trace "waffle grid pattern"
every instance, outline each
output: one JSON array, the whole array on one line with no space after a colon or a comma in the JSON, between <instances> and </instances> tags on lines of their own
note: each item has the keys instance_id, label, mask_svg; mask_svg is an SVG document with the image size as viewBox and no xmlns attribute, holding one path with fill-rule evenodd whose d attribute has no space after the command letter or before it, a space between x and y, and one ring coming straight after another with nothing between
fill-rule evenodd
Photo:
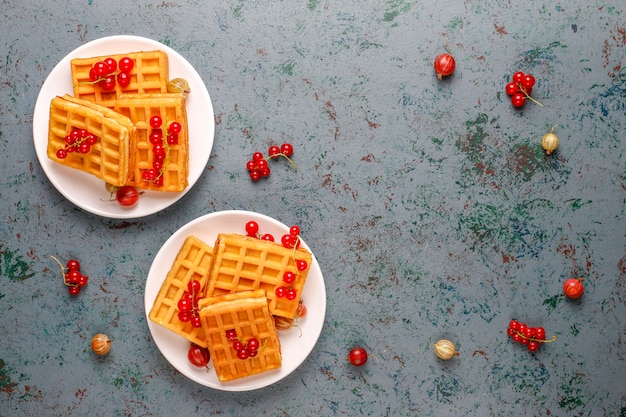
<instances>
[{"instance_id":1,"label":"waffle grid pattern","mask_svg":"<svg viewBox=\"0 0 626 417\"><path fill-rule=\"evenodd\" d=\"M195 328L188 322L181 322L178 318L178 302L187 290L189 282L194 279L200 282L201 288L205 288L212 257L213 249L194 236L188 236L179 251L172 267L168 273L149 313L149 318L154 322L179 334L194 343L206 348L207 344L203 327Z\"/></svg>"},{"instance_id":2,"label":"waffle grid pattern","mask_svg":"<svg viewBox=\"0 0 626 417\"><path fill-rule=\"evenodd\" d=\"M120 186L125 184L129 176L129 156L130 136L134 129L129 119L126 125L119 123L120 118L109 118L101 111L96 110L96 106L90 107L80 104L79 100L70 101L66 98L56 97L51 100L50 108L49 131L47 154L49 158L64 165L87 172L113 185ZM74 152L69 153L65 159L56 158L56 151L65 147L65 137L73 128L86 129L92 134L98 137L98 142L85 154Z\"/></svg>"},{"instance_id":3,"label":"waffle grid pattern","mask_svg":"<svg viewBox=\"0 0 626 417\"><path fill-rule=\"evenodd\" d=\"M201 316L209 349L215 370L219 380L225 382L267 371L281 367L282 361L280 345L272 317L268 308L267 299L263 291L245 291L237 293L200 300ZM228 340L225 333L230 330L235 330L238 339L244 343L252 337L258 338L261 346L256 356L245 359L239 359L233 345L233 341Z\"/></svg>"},{"instance_id":4,"label":"waffle grid pattern","mask_svg":"<svg viewBox=\"0 0 626 417\"><path fill-rule=\"evenodd\" d=\"M169 71L168 56L164 51L156 51L138 52L86 58L74 58L70 63L75 96L90 101L95 102L110 108L114 107L119 95L126 93L165 93L167 89L167 83L169 79ZM131 72L131 80L129 85L123 89L117 82L114 91L104 91L97 85L92 84L88 73L96 62L103 60L110 57L118 61L124 57L130 57L134 62L134 66Z\"/></svg>"},{"instance_id":5,"label":"waffle grid pattern","mask_svg":"<svg viewBox=\"0 0 626 417\"><path fill-rule=\"evenodd\" d=\"M122 94L118 98L115 110L131 119L136 129L134 146L135 150L135 158L133 171L130 176L128 184L139 188L160 191L170 191L177 192L182 191L188 186L188 170L189 148L186 107L184 95L179 94ZM174 121L181 123L182 129L178 136L178 144L169 145L169 155L166 161L162 186L155 186L152 182L144 180L142 176L143 172L153 167L154 156L152 150L153 146L149 137L152 130L149 124L149 118L158 114L163 121L163 126L165 130L169 124ZM167 133L164 132L164 140Z\"/></svg>"},{"instance_id":6,"label":"waffle grid pattern","mask_svg":"<svg viewBox=\"0 0 626 417\"><path fill-rule=\"evenodd\" d=\"M311 253L302 248L296 250L285 248L281 244L262 240L237 234L219 234L215 244L213 260L207 292L207 297L241 291L262 289L266 292L270 310L273 315L291 318L295 316L297 308L312 260ZM297 272L297 280L290 286L296 290L297 297L292 300L277 297L275 293L277 287L281 286L290 287L282 281L285 271ZM303 271L297 271L295 259L307 261L307 268Z\"/></svg>"}]
</instances>

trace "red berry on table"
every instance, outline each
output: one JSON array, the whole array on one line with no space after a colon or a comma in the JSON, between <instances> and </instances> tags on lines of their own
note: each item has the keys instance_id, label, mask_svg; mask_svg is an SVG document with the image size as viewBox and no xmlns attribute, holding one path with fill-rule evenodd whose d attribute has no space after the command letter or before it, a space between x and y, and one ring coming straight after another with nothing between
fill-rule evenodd
<instances>
[{"instance_id":1,"label":"red berry on table","mask_svg":"<svg viewBox=\"0 0 626 417\"><path fill-rule=\"evenodd\" d=\"M264 158L263 154L260 152L254 152L252 156L252 160L255 161L263 160Z\"/></svg>"},{"instance_id":2,"label":"red berry on table","mask_svg":"<svg viewBox=\"0 0 626 417\"><path fill-rule=\"evenodd\" d=\"M522 83L526 74L520 71L513 73L512 79L515 83L520 84Z\"/></svg>"},{"instance_id":3,"label":"red berry on table","mask_svg":"<svg viewBox=\"0 0 626 417\"><path fill-rule=\"evenodd\" d=\"M532 352L534 352L538 350L539 344L537 341L529 341L527 345L528 350Z\"/></svg>"},{"instance_id":4,"label":"red berry on table","mask_svg":"<svg viewBox=\"0 0 626 417\"><path fill-rule=\"evenodd\" d=\"M75 259L72 259L67 262L67 266L68 270L79 270L80 268L80 263L79 261Z\"/></svg>"},{"instance_id":5,"label":"red berry on table","mask_svg":"<svg viewBox=\"0 0 626 417\"><path fill-rule=\"evenodd\" d=\"M511 98L512 105L517 108L520 108L524 106L526 99L526 98L523 93L518 92L514 94Z\"/></svg>"},{"instance_id":6,"label":"red berry on table","mask_svg":"<svg viewBox=\"0 0 626 417\"><path fill-rule=\"evenodd\" d=\"M191 364L197 367L206 367L210 360L210 353L208 349L197 345L192 343L189 349L188 354L188 359Z\"/></svg>"},{"instance_id":7,"label":"red berry on table","mask_svg":"<svg viewBox=\"0 0 626 417\"><path fill-rule=\"evenodd\" d=\"M366 350L360 347L356 347L351 349L348 355L347 359L352 365L356 366L360 366L364 365L367 361L368 357Z\"/></svg>"},{"instance_id":8,"label":"red berry on table","mask_svg":"<svg viewBox=\"0 0 626 417\"><path fill-rule=\"evenodd\" d=\"M281 152L280 147L273 145L272 147L271 145L268 151L268 155L271 157L275 157L278 156Z\"/></svg>"},{"instance_id":9,"label":"red berry on table","mask_svg":"<svg viewBox=\"0 0 626 417\"><path fill-rule=\"evenodd\" d=\"M447 53L443 53L438 56L437 57L434 62L434 68L438 78L440 80L445 76L449 76L454 72L455 68L455 60L451 55Z\"/></svg>"},{"instance_id":10,"label":"red berry on table","mask_svg":"<svg viewBox=\"0 0 626 417\"><path fill-rule=\"evenodd\" d=\"M574 299L580 298L584 292L584 287L582 283L582 278L570 278L565 281L564 286L564 292L567 297Z\"/></svg>"},{"instance_id":11,"label":"red berry on table","mask_svg":"<svg viewBox=\"0 0 626 417\"><path fill-rule=\"evenodd\" d=\"M520 90L519 85L514 82L508 82L505 88L506 92L509 96L511 96L519 92Z\"/></svg>"},{"instance_id":12,"label":"red berry on table","mask_svg":"<svg viewBox=\"0 0 626 417\"><path fill-rule=\"evenodd\" d=\"M71 296L72 295L77 295L79 294L81 290L79 286L77 285L70 285L68 289Z\"/></svg>"},{"instance_id":13,"label":"red berry on table","mask_svg":"<svg viewBox=\"0 0 626 417\"><path fill-rule=\"evenodd\" d=\"M528 74L526 74L523 79L521 83L522 86L527 90L532 89L532 88L535 84L536 80L535 79L532 75ZM530 92L527 93L530 94Z\"/></svg>"},{"instance_id":14,"label":"red berry on table","mask_svg":"<svg viewBox=\"0 0 626 417\"><path fill-rule=\"evenodd\" d=\"M280 149L282 154L288 157L292 155L293 153L293 147L292 145L288 143L285 143L281 145Z\"/></svg>"},{"instance_id":15,"label":"red berry on table","mask_svg":"<svg viewBox=\"0 0 626 417\"><path fill-rule=\"evenodd\" d=\"M252 170L254 171L250 171L249 175L250 175L251 180L256 181L258 181L261 177L261 173L257 170Z\"/></svg>"}]
</instances>

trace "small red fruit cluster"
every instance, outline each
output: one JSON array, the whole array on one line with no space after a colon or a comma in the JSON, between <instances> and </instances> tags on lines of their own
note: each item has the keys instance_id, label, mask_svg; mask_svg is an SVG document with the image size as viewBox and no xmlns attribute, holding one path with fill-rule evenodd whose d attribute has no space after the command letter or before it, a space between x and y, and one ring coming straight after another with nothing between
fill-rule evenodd
<instances>
[{"instance_id":1,"label":"small red fruit cluster","mask_svg":"<svg viewBox=\"0 0 626 417\"><path fill-rule=\"evenodd\" d=\"M68 288L70 295L78 295L80 292L82 287L86 286L88 281L88 277L84 275L80 272L80 263L78 260L74 259L69 260L65 267L55 256L51 256L59 265L62 271L64 283Z\"/></svg>"},{"instance_id":2,"label":"small red fruit cluster","mask_svg":"<svg viewBox=\"0 0 626 417\"><path fill-rule=\"evenodd\" d=\"M163 126L162 118L158 115L154 115L149 120L149 124L152 129L149 138L152 145L153 161L152 168L145 170L142 174L142 178L146 181L151 182L156 186L163 186L163 173L165 169L169 152L169 146L178 144L178 135L182 129L182 125L175 121L170 123L166 130ZM165 141L163 140L164 132L166 137Z\"/></svg>"},{"instance_id":3,"label":"small red fruit cluster","mask_svg":"<svg viewBox=\"0 0 626 417\"><path fill-rule=\"evenodd\" d=\"M231 329L226 331L226 336L227 340L233 342L233 348L236 352L238 359L244 360L257 355L261 347L258 339L253 337L248 339L247 342L243 342L237 338L236 330Z\"/></svg>"},{"instance_id":4,"label":"small red fruit cluster","mask_svg":"<svg viewBox=\"0 0 626 417\"><path fill-rule=\"evenodd\" d=\"M539 105L542 105L531 97L532 89L536 82L535 78L532 75L519 71L513 74L511 82L507 83L505 90L506 92L511 98L512 105L517 108L520 108L524 106L527 98Z\"/></svg>"},{"instance_id":5,"label":"small red fruit cluster","mask_svg":"<svg viewBox=\"0 0 626 417\"><path fill-rule=\"evenodd\" d=\"M551 340L545 340L546 336L545 329L541 327L530 327L516 320L512 320L506 333L516 342L526 345L529 351L533 352L537 350L541 344L551 342L557 339L555 335Z\"/></svg>"},{"instance_id":6,"label":"small red fruit cluster","mask_svg":"<svg viewBox=\"0 0 626 417\"><path fill-rule=\"evenodd\" d=\"M89 152L92 145L96 144L99 138L85 129L72 128L69 134L65 136L65 147L57 150L56 155L58 159L65 159L69 153L76 152L83 154L85 154Z\"/></svg>"},{"instance_id":7,"label":"small red fruit cluster","mask_svg":"<svg viewBox=\"0 0 626 417\"><path fill-rule=\"evenodd\" d=\"M288 143L284 143L279 147L275 145L271 146L268 151L268 156L266 157L260 152L253 152L252 159L247 162L246 166L251 180L258 181L259 179L268 177L271 172L268 162L271 159L281 156L285 157L295 169L296 166L290 158L293 153L293 146Z\"/></svg>"},{"instance_id":8,"label":"small red fruit cluster","mask_svg":"<svg viewBox=\"0 0 626 417\"><path fill-rule=\"evenodd\" d=\"M201 286L200 282L196 280L193 280L188 283L188 291L185 291L182 296L177 305L179 311L178 316L179 320L183 322L190 322L193 328L197 328L201 327L201 322L198 310L198 302L201 297L199 297Z\"/></svg>"},{"instance_id":9,"label":"small red fruit cluster","mask_svg":"<svg viewBox=\"0 0 626 417\"><path fill-rule=\"evenodd\" d=\"M114 91L117 82L122 88L129 87L131 80L130 72L134 66L134 61L128 57L124 57L120 59L119 63L114 59L109 57L101 61L96 62L89 71L89 79L93 84L101 86L104 91ZM115 74L119 67L119 73Z\"/></svg>"}]
</instances>

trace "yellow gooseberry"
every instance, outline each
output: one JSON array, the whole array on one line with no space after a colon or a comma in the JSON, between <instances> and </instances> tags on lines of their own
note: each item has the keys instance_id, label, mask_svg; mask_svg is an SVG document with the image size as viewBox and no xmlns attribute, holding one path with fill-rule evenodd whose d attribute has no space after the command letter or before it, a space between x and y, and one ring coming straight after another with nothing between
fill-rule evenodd
<instances>
[{"instance_id":1,"label":"yellow gooseberry","mask_svg":"<svg viewBox=\"0 0 626 417\"><path fill-rule=\"evenodd\" d=\"M91 341L92 350L99 355L103 355L108 354L111 348L112 341L107 335L99 333L94 336Z\"/></svg>"}]
</instances>

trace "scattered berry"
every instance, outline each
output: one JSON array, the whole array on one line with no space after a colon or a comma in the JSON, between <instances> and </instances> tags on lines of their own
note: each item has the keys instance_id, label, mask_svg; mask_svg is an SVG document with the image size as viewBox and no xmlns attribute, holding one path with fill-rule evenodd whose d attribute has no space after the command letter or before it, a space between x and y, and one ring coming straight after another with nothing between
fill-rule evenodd
<instances>
[{"instance_id":1,"label":"scattered berry","mask_svg":"<svg viewBox=\"0 0 626 417\"><path fill-rule=\"evenodd\" d=\"M135 187L131 186L123 186L116 189L116 201L122 206L127 207L131 207L135 205L138 201L140 194Z\"/></svg>"},{"instance_id":2,"label":"scattered berry","mask_svg":"<svg viewBox=\"0 0 626 417\"><path fill-rule=\"evenodd\" d=\"M542 138L541 144L547 155L549 155L556 150L559 144L558 136L554 134L554 130L557 126L556 125L551 128L550 132L546 133Z\"/></svg>"},{"instance_id":3,"label":"scattered berry","mask_svg":"<svg viewBox=\"0 0 626 417\"><path fill-rule=\"evenodd\" d=\"M570 278L565 281L564 286L564 292L567 297L574 299L580 298L584 292L584 287L582 283L582 278Z\"/></svg>"},{"instance_id":4,"label":"scattered berry","mask_svg":"<svg viewBox=\"0 0 626 417\"><path fill-rule=\"evenodd\" d=\"M269 176L271 172L268 162L269 159L273 159L282 156L287 159L296 170L297 168L296 164L289 158L293 153L293 145L286 143L279 147L275 145L270 146L268 153L268 157L264 157L263 153L259 152L254 152L251 159L246 162L246 168L248 171L251 180L256 181Z\"/></svg>"},{"instance_id":5,"label":"scattered berry","mask_svg":"<svg viewBox=\"0 0 626 417\"><path fill-rule=\"evenodd\" d=\"M112 342L110 338L104 334L101 333L94 335L91 341L91 345L92 349L96 354L100 355L104 355L110 352Z\"/></svg>"},{"instance_id":6,"label":"scattered berry","mask_svg":"<svg viewBox=\"0 0 626 417\"><path fill-rule=\"evenodd\" d=\"M73 259L69 260L65 267L56 257L52 256L50 257L56 261L61 268L64 283L68 288L69 293L74 296L79 294L82 288L86 286L88 282L88 277L84 275L80 272L80 261Z\"/></svg>"},{"instance_id":7,"label":"scattered berry","mask_svg":"<svg viewBox=\"0 0 626 417\"><path fill-rule=\"evenodd\" d=\"M448 360L455 356L457 356L460 354L456 351L454 343L449 340L442 339L433 345L435 352L436 356L443 360Z\"/></svg>"},{"instance_id":8,"label":"scattered berry","mask_svg":"<svg viewBox=\"0 0 626 417\"><path fill-rule=\"evenodd\" d=\"M360 366L364 365L367 361L368 357L366 350L360 347L356 347L351 349L346 359L354 366Z\"/></svg>"},{"instance_id":9,"label":"scattered berry","mask_svg":"<svg viewBox=\"0 0 626 417\"><path fill-rule=\"evenodd\" d=\"M434 62L434 68L436 72L438 79L441 80L445 76L449 76L454 72L455 68L455 60L451 55L447 53L443 53L436 58Z\"/></svg>"}]
</instances>

